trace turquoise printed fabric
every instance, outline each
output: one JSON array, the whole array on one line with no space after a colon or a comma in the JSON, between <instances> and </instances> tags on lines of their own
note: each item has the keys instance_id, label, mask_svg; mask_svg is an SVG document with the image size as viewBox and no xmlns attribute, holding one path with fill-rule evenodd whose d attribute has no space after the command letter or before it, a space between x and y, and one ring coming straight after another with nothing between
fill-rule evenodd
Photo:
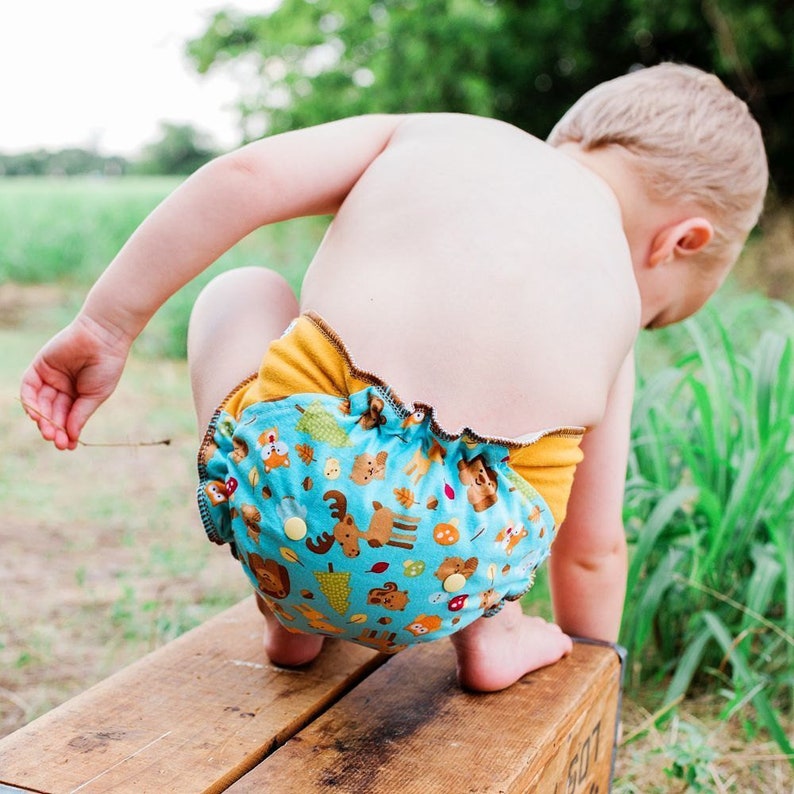
<instances>
[{"instance_id":1,"label":"turquoise printed fabric","mask_svg":"<svg viewBox=\"0 0 794 794\"><path fill-rule=\"evenodd\" d=\"M530 588L536 568L548 557L555 530L552 513L536 490L509 468L507 446L434 433L429 413L392 403L387 389L373 385L346 398L304 393L273 402L257 403L245 409L238 420L221 410L211 423L212 443L200 454L198 500L207 535L216 543L229 543L252 584L288 629L340 637L388 652L447 635L500 608L505 599L516 599Z\"/></svg>"}]
</instances>

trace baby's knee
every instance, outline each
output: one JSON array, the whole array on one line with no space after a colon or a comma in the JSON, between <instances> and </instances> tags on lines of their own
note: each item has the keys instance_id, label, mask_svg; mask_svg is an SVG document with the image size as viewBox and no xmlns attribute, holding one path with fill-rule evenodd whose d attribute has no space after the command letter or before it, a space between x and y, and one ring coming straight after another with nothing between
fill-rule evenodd
<instances>
[{"instance_id":1,"label":"baby's knee","mask_svg":"<svg viewBox=\"0 0 794 794\"><path fill-rule=\"evenodd\" d=\"M275 338L298 313L297 299L288 282L278 273L263 267L248 266L225 271L216 276L203 288L195 301L191 312L188 331L188 348L203 348L207 337L213 340L232 334L234 327L243 326L251 333L258 334L260 339Z\"/></svg>"},{"instance_id":2,"label":"baby's knee","mask_svg":"<svg viewBox=\"0 0 794 794\"><path fill-rule=\"evenodd\" d=\"M263 302L289 303L296 300L291 287L284 277L276 271L264 267L254 266L246 266L225 271L214 277L202 290L196 302L196 306L206 303L216 304L220 301L227 306L232 300L236 303L243 301L255 301L261 306Z\"/></svg>"}]
</instances>

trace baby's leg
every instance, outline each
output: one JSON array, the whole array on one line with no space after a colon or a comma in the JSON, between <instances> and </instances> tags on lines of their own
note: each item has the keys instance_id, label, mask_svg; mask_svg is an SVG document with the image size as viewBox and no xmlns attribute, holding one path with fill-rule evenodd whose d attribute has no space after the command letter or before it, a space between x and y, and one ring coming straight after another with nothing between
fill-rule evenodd
<instances>
[{"instance_id":1,"label":"baby's leg","mask_svg":"<svg viewBox=\"0 0 794 794\"><path fill-rule=\"evenodd\" d=\"M523 615L520 604L516 602L506 602L501 611L491 617L481 618L451 636L457 655L458 680L463 687L478 691L498 691L511 685L525 674L558 661L572 650L572 640L555 624L548 623L541 618Z\"/></svg>"},{"instance_id":2,"label":"baby's leg","mask_svg":"<svg viewBox=\"0 0 794 794\"><path fill-rule=\"evenodd\" d=\"M217 407L231 390L259 368L262 357L270 342L280 337L287 326L299 313L297 301L287 282L277 272L251 267L225 272L208 284L198 297L191 315L188 336L188 355L191 383L200 432L202 436ZM289 633L285 629L259 599L259 606L266 618L265 649L274 664L293 666L310 662L320 651L324 640L321 636Z\"/></svg>"},{"instance_id":3,"label":"baby's leg","mask_svg":"<svg viewBox=\"0 0 794 794\"><path fill-rule=\"evenodd\" d=\"M258 369L265 351L272 341L279 338L289 323L299 312L297 301L287 282L278 274L265 268L247 267L223 273L211 281L200 293L191 313L187 344L191 384L200 432L202 436L215 410L231 390Z\"/></svg>"},{"instance_id":4,"label":"baby's leg","mask_svg":"<svg viewBox=\"0 0 794 794\"><path fill-rule=\"evenodd\" d=\"M264 647L270 661L274 664L285 667L297 667L313 661L319 654L322 649L324 639L323 635L318 635L287 631L268 607L260 595L256 593L256 600L258 608L265 618L266 627L264 637Z\"/></svg>"}]
</instances>

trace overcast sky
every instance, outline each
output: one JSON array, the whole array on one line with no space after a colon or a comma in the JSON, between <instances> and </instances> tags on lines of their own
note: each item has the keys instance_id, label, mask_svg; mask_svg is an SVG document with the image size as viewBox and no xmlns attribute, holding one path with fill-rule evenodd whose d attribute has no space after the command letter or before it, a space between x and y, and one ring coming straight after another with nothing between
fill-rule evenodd
<instances>
[{"instance_id":1,"label":"overcast sky","mask_svg":"<svg viewBox=\"0 0 794 794\"><path fill-rule=\"evenodd\" d=\"M228 5L251 11L272 5L271 0L140 0L124 3L100 0L15 0L5 6L0 24L0 152L7 153L43 147L96 146L104 153L135 154L143 144L159 139L159 121L189 123L211 134L222 147L237 144L233 112L229 107L236 95L232 83L219 77L198 76L183 56L185 41L203 31L212 12Z\"/></svg>"}]
</instances>

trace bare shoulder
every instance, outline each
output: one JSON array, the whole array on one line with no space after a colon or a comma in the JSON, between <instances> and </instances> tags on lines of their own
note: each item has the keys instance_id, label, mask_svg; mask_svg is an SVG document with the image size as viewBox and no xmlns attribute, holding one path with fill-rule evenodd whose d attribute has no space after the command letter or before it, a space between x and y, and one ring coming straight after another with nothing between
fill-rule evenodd
<instances>
[{"instance_id":1,"label":"bare shoulder","mask_svg":"<svg viewBox=\"0 0 794 794\"><path fill-rule=\"evenodd\" d=\"M405 114L401 119L399 126L399 134L421 134L436 131L446 131L452 129L459 131L468 131L474 133L510 134L533 137L513 125L494 118L463 113L443 112Z\"/></svg>"},{"instance_id":2,"label":"bare shoulder","mask_svg":"<svg viewBox=\"0 0 794 794\"><path fill-rule=\"evenodd\" d=\"M541 141L525 131L509 123L496 119L468 114L439 112L410 114L402 117L390 142L393 145L443 139L446 143L455 146L471 144L486 145L545 145Z\"/></svg>"},{"instance_id":3,"label":"bare shoulder","mask_svg":"<svg viewBox=\"0 0 794 794\"><path fill-rule=\"evenodd\" d=\"M507 178L516 183L517 189L509 194L510 199L537 200L560 218L593 218L593 228L602 226L605 220L609 229L621 232L620 211L616 198L602 180L562 150L511 124L495 119L466 114L444 113L429 113L402 116L387 147L415 158L431 153L438 161L467 167L460 173L477 174L489 187L498 186Z\"/></svg>"}]
</instances>

